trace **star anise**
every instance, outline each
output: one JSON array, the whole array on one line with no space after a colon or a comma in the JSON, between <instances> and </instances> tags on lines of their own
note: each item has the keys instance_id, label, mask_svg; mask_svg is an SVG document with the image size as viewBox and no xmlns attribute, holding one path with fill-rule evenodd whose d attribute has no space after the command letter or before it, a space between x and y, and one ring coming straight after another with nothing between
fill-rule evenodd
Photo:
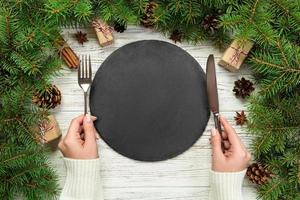
<instances>
[{"instance_id":1,"label":"star anise","mask_svg":"<svg viewBox=\"0 0 300 200\"><path fill-rule=\"evenodd\" d=\"M88 41L87 36L87 34L80 31L78 31L75 35L75 36L77 40L80 44L84 44L83 43Z\"/></svg>"},{"instance_id":2,"label":"star anise","mask_svg":"<svg viewBox=\"0 0 300 200\"><path fill-rule=\"evenodd\" d=\"M236 111L236 116L234 118L236 122L236 125L242 125L246 122L248 121L246 115L244 111L241 111L241 113L237 112Z\"/></svg>"},{"instance_id":3,"label":"star anise","mask_svg":"<svg viewBox=\"0 0 300 200\"><path fill-rule=\"evenodd\" d=\"M176 29L177 30L174 30L169 38L170 39L174 41L176 43L177 42L181 42L181 41L183 34L183 33Z\"/></svg>"}]
</instances>

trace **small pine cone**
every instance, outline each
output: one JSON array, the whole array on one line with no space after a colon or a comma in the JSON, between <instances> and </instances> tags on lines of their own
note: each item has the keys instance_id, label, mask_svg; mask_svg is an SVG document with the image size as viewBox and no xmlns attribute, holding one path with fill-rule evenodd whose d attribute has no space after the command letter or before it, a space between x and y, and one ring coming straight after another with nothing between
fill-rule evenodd
<instances>
[{"instance_id":1,"label":"small pine cone","mask_svg":"<svg viewBox=\"0 0 300 200\"><path fill-rule=\"evenodd\" d=\"M124 32L127 28L127 25L124 23L120 23L116 21L114 23L114 30L120 33Z\"/></svg>"},{"instance_id":2,"label":"small pine cone","mask_svg":"<svg viewBox=\"0 0 300 200\"><path fill-rule=\"evenodd\" d=\"M147 28L152 27L153 27L154 23L154 12L155 8L159 5L156 2L152 1L150 1L150 2L146 4L144 11L144 13L140 20L140 24Z\"/></svg>"},{"instance_id":3,"label":"small pine cone","mask_svg":"<svg viewBox=\"0 0 300 200\"><path fill-rule=\"evenodd\" d=\"M176 29L176 30L173 31L170 36L169 39L173 40L175 43L180 42L181 42L183 35L183 33Z\"/></svg>"},{"instance_id":4,"label":"small pine cone","mask_svg":"<svg viewBox=\"0 0 300 200\"><path fill-rule=\"evenodd\" d=\"M215 14L210 14L212 15L206 15L203 20L201 24L205 31L210 35L214 35L218 29L219 22L218 21L219 16Z\"/></svg>"},{"instance_id":5,"label":"small pine cone","mask_svg":"<svg viewBox=\"0 0 300 200\"><path fill-rule=\"evenodd\" d=\"M244 99L245 98L248 96L250 96L251 92L252 92L256 89L253 87L253 83L249 80L248 80L243 77L241 79L234 82L235 87L234 85L233 92L234 92L236 97L240 97Z\"/></svg>"},{"instance_id":6,"label":"small pine cone","mask_svg":"<svg viewBox=\"0 0 300 200\"><path fill-rule=\"evenodd\" d=\"M259 163L254 163L250 165L247 170L247 176L250 181L258 185L261 185L267 183L272 176L272 173L263 165Z\"/></svg>"},{"instance_id":7,"label":"small pine cone","mask_svg":"<svg viewBox=\"0 0 300 200\"><path fill-rule=\"evenodd\" d=\"M32 99L32 102L42 108L52 109L56 107L57 105L61 104L61 93L59 89L54 85L49 85L45 90L36 92Z\"/></svg>"}]
</instances>

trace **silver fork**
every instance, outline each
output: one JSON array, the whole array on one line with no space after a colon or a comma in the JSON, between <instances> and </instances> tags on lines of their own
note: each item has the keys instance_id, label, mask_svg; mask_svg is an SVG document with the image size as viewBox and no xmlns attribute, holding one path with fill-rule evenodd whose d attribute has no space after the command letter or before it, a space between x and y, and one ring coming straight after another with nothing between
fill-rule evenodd
<instances>
[{"instance_id":1,"label":"silver fork","mask_svg":"<svg viewBox=\"0 0 300 200\"><path fill-rule=\"evenodd\" d=\"M87 95L88 89L89 89L92 82L92 74L91 61L90 54L87 59L87 55L82 55L80 61L80 65L78 71L78 83L84 92L84 114L87 114Z\"/></svg>"}]
</instances>

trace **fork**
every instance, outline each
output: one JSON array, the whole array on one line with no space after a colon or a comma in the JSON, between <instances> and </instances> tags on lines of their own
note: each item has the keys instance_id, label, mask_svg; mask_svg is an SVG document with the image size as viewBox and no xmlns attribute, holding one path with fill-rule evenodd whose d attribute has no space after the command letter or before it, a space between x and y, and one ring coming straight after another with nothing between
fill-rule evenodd
<instances>
[{"instance_id":1,"label":"fork","mask_svg":"<svg viewBox=\"0 0 300 200\"><path fill-rule=\"evenodd\" d=\"M84 114L87 114L87 93L91 85L92 81L92 72L91 63L91 59L90 54L87 59L87 55L82 55L80 61L80 65L78 71L78 83L84 92Z\"/></svg>"}]
</instances>

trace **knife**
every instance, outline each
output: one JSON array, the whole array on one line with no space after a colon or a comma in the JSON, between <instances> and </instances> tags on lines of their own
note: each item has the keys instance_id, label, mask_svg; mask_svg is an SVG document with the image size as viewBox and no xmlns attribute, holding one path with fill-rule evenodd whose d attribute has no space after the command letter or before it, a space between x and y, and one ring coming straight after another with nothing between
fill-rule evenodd
<instances>
[{"instance_id":1,"label":"knife","mask_svg":"<svg viewBox=\"0 0 300 200\"><path fill-rule=\"evenodd\" d=\"M221 139L222 137L222 132L221 125L219 119L219 102L218 97L217 84L215 68L214 58L213 54L210 54L207 60L206 71L207 86L207 90L209 105L210 109L213 114L214 119L215 127L221 135ZM222 138L221 146L223 151L224 151L224 142Z\"/></svg>"}]
</instances>

